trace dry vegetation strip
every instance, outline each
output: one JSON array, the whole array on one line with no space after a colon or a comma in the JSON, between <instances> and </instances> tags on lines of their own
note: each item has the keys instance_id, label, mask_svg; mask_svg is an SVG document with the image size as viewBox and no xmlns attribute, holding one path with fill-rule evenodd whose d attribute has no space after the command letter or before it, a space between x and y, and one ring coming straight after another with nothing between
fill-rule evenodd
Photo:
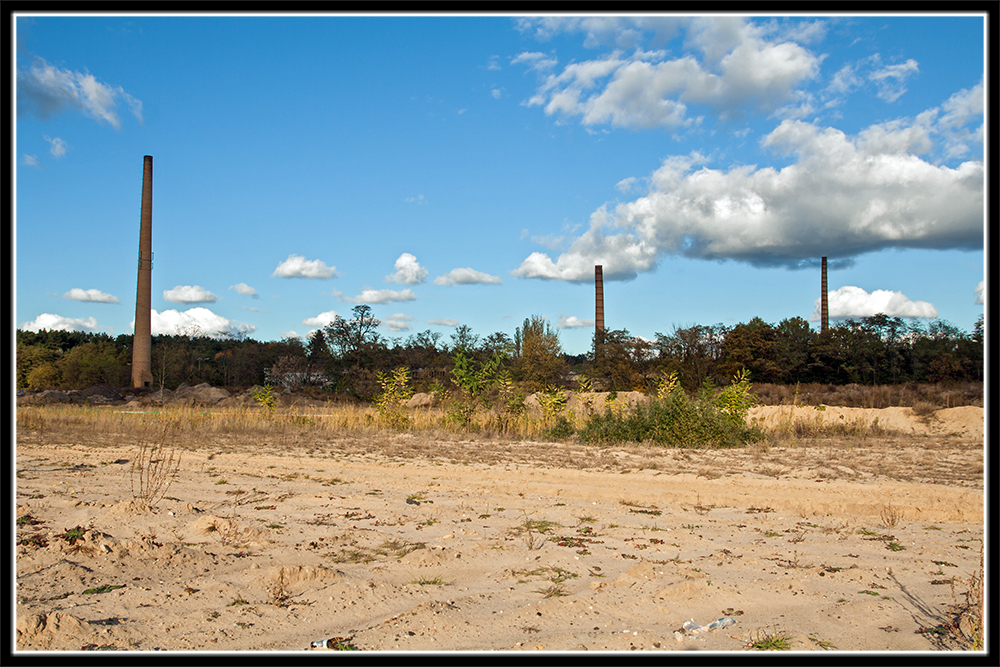
<instances>
[{"instance_id":1,"label":"dry vegetation strip","mask_svg":"<svg viewBox=\"0 0 1000 667\"><path fill-rule=\"evenodd\" d=\"M17 411L17 441L32 444L122 445L154 442L178 450L209 449L220 453L247 451L250 442L255 452L326 454L333 457L378 455L393 459L423 459L462 464L524 463L539 466L627 471L654 470L665 473L691 473L709 478L746 472L775 478L807 471L818 479L874 480L879 478L982 488L984 474L982 443L953 437L930 438L901 433L870 419L851 422L812 420L806 423L787 418L764 425L765 439L749 446L726 449L677 449L633 443L611 447L582 443L574 436L552 441L540 420L525 419L518 430L500 435L485 427L467 431L456 428L441 409L414 410L407 430L397 431L380 428L374 408L346 404L324 410L267 413L245 409L167 408L140 411L56 406L22 406Z\"/></svg>"}]
</instances>

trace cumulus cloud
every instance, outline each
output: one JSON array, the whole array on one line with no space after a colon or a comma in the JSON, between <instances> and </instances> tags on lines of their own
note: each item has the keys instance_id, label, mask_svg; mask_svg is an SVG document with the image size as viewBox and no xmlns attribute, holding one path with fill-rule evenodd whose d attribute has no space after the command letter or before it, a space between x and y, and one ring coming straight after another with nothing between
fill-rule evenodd
<instances>
[{"instance_id":1,"label":"cumulus cloud","mask_svg":"<svg viewBox=\"0 0 1000 667\"><path fill-rule=\"evenodd\" d=\"M437 318L433 319L427 320L427 324L443 326L449 326L453 327L458 325L459 323L457 320L449 318Z\"/></svg>"},{"instance_id":2,"label":"cumulus cloud","mask_svg":"<svg viewBox=\"0 0 1000 667\"><path fill-rule=\"evenodd\" d=\"M591 215L590 226L556 261L540 251L530 254L514 272L518 277L590 281L594 264L603 264L605 279L629 279L654 268L661 256L672 255L715 260L731 259L759 266L811 267L821 255L849 263L855 255L887 248L979 249L983 244L984 161L971 159L952 168L925 160L916 152L933 152L948 141L942 134L937 108L931 109L914 119L870 126L852 137L835 128L787 119L761 140L761 145L790 161L782 168L742 165L723 170L706 167L707 158L697 153L670 157L649 177L649 194L613 207L602 206Z\"/></svg>"},{"instance_id":3,"label":"cumulus cloud","mask_svg":"<svg viewBox=\"0 0 1000 667\"><path fill-rule=\"evenodd\" d=\"M512 65L526 64L530 70L543 71L548 71L555 67L558 63L558 59L539 52L524 52L514 57L511 61Z\"/></svg>"},{"instance_id":4,"label":"cumulus cloud","mask_svg":"<svg viewBox=\"0 0 1000 667\"><path fill-rule=\"evenodd\" d=\"M339 277L336 268L328 266L321 260L306 260L302 255L290 254L286 260L280 263L272 274L272 277L293 278L299 277L311 279L326 279Z\"/></svg>"},{"instance_id":5,"label":"cumulus cloud","mask_svg":"<svg viewBox=\"0 0 1000 667\"><path fill-rule=\"evenodd\" d=\"M43 313L31 321L23 323L20 327L21 330L35 332L43 330L51 330L93 332L98 331L98 326L95 318L91 317L83 319L65 317L55 314Z\"/></svg>"},{"instance_id":6,"label":"cumulus cloud","mask_svg":"<svg viewBox=\"0 0 1000 667\"><path fill-rule=\"evenodd\" d=\"M161 312L151 309L151 335L177 335L204 336L216 338L232 337L237 338L251 334L256 330L255 326L230 320L203 307L196 307L182 312L177 310L168 310ZM134 331L134 319L131 324Z\"/></svg>"},{"instance_id":7,"label":"cumulus cloud","mask_svg":"<svg viewBox=\"0 0 1000 667\"><path fill-rule=\"evenodd\" d=\"M17 96L18 114L31 113L44 120L66 109L75 109L96 120L107 123L116 129L120 129L121 121L117 113L118 101L124 101L136 118L142 123L142 102L127 93L123 88L98 81L92 74L78 72L53 66L40 57L34 57L30 66L17 70Z\"/></svg>"},{"instance_id":8,"label":"cumulus cloud","mask_svg":"<svg viewBox=\"0 0 1000 667\"><path fill-rule=\"evenodd\" d=\"M65 141L57 137L55 138L51 138L47 135L43 135L43 137L50 145L50 153L57 159L65 155L68 147Z\"/></svg>"},{"instance_id":9,"label":"cumulus cloud","mask_svg":"<svg viewBox=\"0 0 1000 667\"><path fill-rule=\"evenodd\" d=\"M648 40L655 44L662 44L673 38L682 26L690 22L690 18L673 16L557 16L521 17L515 21L515 28L522 33L530 35L539 41L545 42L562 33L569 34L581 33L585 35L584 46L588 48L595 48L604 45L610 45L622 48L631 48L643 41Z\"/></svg>"},{"instance_id":10,"label":"cumulus cloud","mask_svg":"<svg viewBox=\"0 0 1000 667\"><path fill-rule=\"evenodd\" d=\"M984 304L985 294L985 285L984 281L980 281L976 287L975 290L976 297L975 302L977 304Z\"/></svg>"},{"instance_id":11,"label":"cumulus cloud","mask_svg":"<svg viewBox=\"0 0 1000 667\"><path fill-rule=\"evenodd\" d=\"M905 82L908 78L919 71L918 63L912 58L903 63L888 65L870 73L868 78L875 83L878 90L878 97L890 103L894 102L906 92Z\"/></svg>"},{"instance_id":12,"label":"cumulus cloud","mask_svg":"<svg viewBox=\"0 0 1000 667\"><path fill-rule=\"evenodd\" d=\"M320 328L328 325L335 321L339 315L336 311L331 311L322 312L316 316L307 318L302 321L302 325Z\"/></svg>"},{"instance_id":13,"label":"cumulus cloud","mask_svg":"<svg viewBox=\"0 0 1000 667\"><path fill-rule=\"evenodd\" d=\"M936 318L939 313L931 303L924 301L913 301L900 292L887 290L875 290L870 293L861 288L853 286L845 286L828 293L828 310L830 319L870 317L881 313L891 317L920 318ZM816 299L812 320L820 320L821 300Z\"/></svg>"},{"instance_id":14,"label":"cumulus cloud","mask_svg":"<svg viewBox=\"0 0 1000 667\"><path fill-rule=\"evenodd\" d=\"M403 284L418 284L423 283L428 274L427 270L421 266L414 255L403 252L394 264L396 272L385 277L385 282Z\"/></svg>"},{"instance_id":15,"label":"cumulus cloud","mask_svg":"<svg viewBox=\"0 0 1000 667\"><path fill-rule=\"evenodd\" d=\"M166 301L177 303L212 303L217 301L217 296L209 291L197 285L189 286L183 285L179 285L174 288L169 290L164 290L163 296Z\"/></svg>"},{"instance_id":16,"label":"cumulus cloud","mask_svg":"<svg viewBox=\"0 0 1000 667\"><path fill-rule=\"evenodd\" d=\"M570 63L559 72L548 74L526 105L543 107L546 114L580 118L584 125L609 124L616 127L639 128L663 127L674 131L699 124L702 118L688 114L690 105L706 105L724 119L745 111L772 112L797 98L796 91L800 84L817 76L821 59L793 41L771 41L765 28L738 17L692 18L687 25L686 54L672 58L665 50L647 50L637 47L630 54L621 49L595 59ZM515 58L515 62L527 62L536 70L541 54L528 53Z\"/></svg>"},{"instance_id":17,"label":"cumulus cloud","mask_svg":"<svg viewBox=\"0 0 1000 667\"><path fill-rule=\"evenodd\" d=\"M581 319L575 316L567 316L563 314L560 314L557 326L558 329L571 328L585 328L594 327L597 322L593 319Z\"/></svg>"},{"instance_id":18,"label":"cumulus cloud","mask_svg":"<svg viewBox=\"0 0 1000 667\"><path fill-rule=\"evenodd\" d=\"M229 287L229 289L234 290L240 295L249 296L253 298L260 298L259 295L255 289L245 283L240 282L236 284Z\"/></svg>"},{"instance_id":19,"label":"cumulus cloud","mask_svg":"<svg viewBox=\"0 0 1000 667\"><path fill-rule=\"evenodd\" d=\"M414 300L418 297L410 289L406 289L401 291L387 290L378 290L370 288L365 288L358 296L351 298L342 296L342 300L353 303L364 304L383 304L400 301L409 301Z\"/></svg>"},{"instance_id":20,"label":"cumulus cloud","mask_svg":"<svg viewBox=\"0 0 1000 667\"><path fill-rule=\"evenodd\" d=\"M467 267L465 268L456 268L445 274L434 279L433 284L447 286L469 284L502 284L502 279L497 276L493 276Z\"/></svg>"},{"instance_id":21,"label":"cumulus cloud","mask_svg":"<svg viewBox=\"0 0 1000 667\"><path fill-rule=\"evenodd\" d=\"M396 313L383 320L381 325L391 332L404 332L412 329L410 322L415 321L416 318L405 315L401 313Z\"/></svg>"},{"instance_id":22,"label":"cumulus cloud","mask_svg":"<svg viewBox=\"0 0 1000 667\"><path fill-rule=\"evenodd\" d=\"M89 302L104 303L120 303L119 298L96 289L89 289L85 290L80 288L73 288L63 295L64 298L72 300Z\"/></svg>"}]
</instances>

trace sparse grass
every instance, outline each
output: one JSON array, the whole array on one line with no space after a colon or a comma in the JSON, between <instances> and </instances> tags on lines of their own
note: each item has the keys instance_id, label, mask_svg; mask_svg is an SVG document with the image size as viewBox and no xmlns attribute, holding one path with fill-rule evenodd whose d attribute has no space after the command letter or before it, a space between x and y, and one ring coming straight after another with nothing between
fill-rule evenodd
<instances>
[{"instance_id":1,"label":"sparse grass","mask_svg":"<svg viewBox=\"0 0 1000 667\"><path fill-rule=\"evenodd\" d=\"M166 444L169 434L168 428L164 428L153 438L140 437L130 469L130 480L133 503L145 507L153 507L165 494L178 473L181 459L181 455L175 447Z\"/></svg>"},{"instance_id":2,"label":"sparse grass","mask_svg":"<svg viewBox=\"0 0 1000 667\"><path fill-rule=\"evenodd\" d=\"M782 650L790 650L791 647L790 642L791 636L784 634L779 634L776 628L773 633L765 632L758 632L748 647L751 650L763 651Z\"/></svg>"},{"instance_id":3,"label":"sparse grass","mask_svg":"<svg viewBox=\"0 0 1000 667\"><path fill-rule=\"evenodd\" d=\"M984 561L984 547L981 543L979 569L968 578L960 581L968 586L961 601L957 598L955 586L955 577L951 581L951 592L954 603L953 608L956 612L957 616L952 628L953 632L960 643L971 650L980 651L984 649Z\"/></svg>"},{"instance_id":4,"label":"sparse grass","mask_svg":"<svg viewBox=\"0 0 1000 667\"><path fill-rule=\"evenodd\" d=\"M567 595L564 585L560 583L554 583L543 589L538 589L534 592L541 594L544 598L561 597Z\"/></svg>"},{"instance_id":5,"label":"sparse grass","mask_svg":"<svg viewBox=\"0 0 1000 667\"><path fill-rule=\"evenodd\" d=\"M285 589L285 569L281 567L277 580L269 592L268 603L273 606L280 607L286 606L290 596Z\"/></svg>"},{"instance_id":6,"label":"sparse grass","mask_svg":"<svg viewBox=\"0 0 1000 667\"><path fill-rule=\"evenodd\" d=\"M888 528L893 528L903 519L903 512L898 508L893 506L891 500L887 504L883 504L880 513L880 517L884 526Z\"/></svg>"},{"instance_id":7,"label":"sparse grass","mask_svg":"<svg viewBox=\"0 0 1000 667\"><path fill-rule=\"evenodd\" d=\"M437 586L450 585L449 582L445 581L443 577L439 576L435 577L419 577L408 583L413 585L428 586L428 585Z\"/></svg>"},{"instance_id":8,"label":"sparse grass","mask_svg":"<svg viewBox=\"0 0 1000 667\"><path fill-rule=\"evenodd\" d=\"M760 405L821 405L868 408L903 407L915 407L919 402L941 407L953 407L967 405L983 407L984 387L983 382L968 382L959 384L921 383L909 383L898 385L863 386L855 384L839 385L816 383L806 383L795 385L783 385L764 383L753 383L753 390Z\"/></svg>"}]
</instances>

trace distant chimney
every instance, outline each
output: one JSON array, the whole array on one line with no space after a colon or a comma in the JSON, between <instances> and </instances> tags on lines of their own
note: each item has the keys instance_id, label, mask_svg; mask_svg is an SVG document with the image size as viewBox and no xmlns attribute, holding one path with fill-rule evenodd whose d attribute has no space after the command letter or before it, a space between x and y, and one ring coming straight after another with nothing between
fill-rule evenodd
<instances>
[{"instance_id":1,"label":"distant chimney","mask_svg":"<svg viewBox=\"0 0 1000 667\"><path fill-rule=\"evenodd\" d=\"M827 269L827 257L822 257L821 266L821 332L826 332L829 327L828 294Z\"/></svg>"},{"instance_id":2,"label":"distant chimney","mask_svg":"<svg viewBox=\"0 0 1000 667\"><path fill-rule=\"evenodd\" d=\"M152 220L152 155L144 157L141 206L136 306L133 342L132 381L134 388L148 387L152 385L151 362L151 302L152 234L151 230Z\"/></svg>"},{"instance_id":3,"label":"distant chimney","mask_svg":"<svg viewBox=\"0 0 1000 667\"><path fill-rule=\"evenodd\" d=\"M603 333L605 328L604 317L604 302L603 279L603 269L602 265L595 265L595 289L596 331L598 334Z\"/></svg>"}]
</instances>

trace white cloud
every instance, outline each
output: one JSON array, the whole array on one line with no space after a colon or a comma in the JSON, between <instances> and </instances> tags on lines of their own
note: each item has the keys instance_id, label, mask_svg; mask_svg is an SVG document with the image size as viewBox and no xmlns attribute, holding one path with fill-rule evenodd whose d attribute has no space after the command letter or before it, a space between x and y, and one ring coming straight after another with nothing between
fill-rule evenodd
<instances>
[{"instance_id":1,"label":"white cloud","mask_svg":"<svg viewBox=\"0 0 1000 667\"><path fill-rule=\"evenodd\" d=\"M179 335L221 337L238 337L251 334L256 330L256 326L232 321L205 308L195 307L183 312L176 310L168 310L161 312L151 309L151 335ZM134 319L131 324L134 332Z\"/></svg>"},{"instance_id":2,"label":"white cloud","mask_svg":"<svg viewBox=\"0 0 1000 667\"><path fill-rule=\"evenodd\" d=\"M401 332L413 329L409 322L415 321L416 318L405 315L401 313L396 313L387 318L382 321L382 325L390 332Z\"/></svg>"},{"instance_id":3,"label":"white cloud","mask_svg":"<svg viewBox=\"0 0 1000 667\"><path fill-rule=\"evenodd\" d=\"M423 194L419 194L415 197L408 197L403 200L409 203L413 203L419 205L425 205L429 202L425 198Z\"/></svg>"},{"instance_id":4,"label":"white cloud","mask_svg":"<svg viewBox=\"0 0 1000 667\"><path fill-rule=\"evenodd\" d=\"M311 279L322 279L337 278L338 274L335 267L328 267L322 260L306 260L302 255L290 254L286 260L280 263L272 274L272 277L293 278L299 277Z\"/></svg>"},{"instance_id":5,"label":"white cloud","mask_svg":"<svg viewBox=\"0 0 1000 667\"><path fill-rule=\"evenodd\" d=\"M419 264L415 256L409 253L403 252L394 264L396 272L385 277L385 282L403 284L418 284L423 283L429 272Z\"/></svg>"},{"instance_id":6,"label":"white cloud","mask_svg":"<svg viewBox=\"0 0 1000 667\"><path fill-rule=\"evenodd\" d=\"M521 17L516 20L515 28L524 34L531 34L537 41L547 41L561 33L581 33L585 35L584 46L590 49L606 44L624 48L632 48L645 40L658 44L666 43L676 35L680 27L689 23L690 18L675 16L546 16L542 17Z\"/></svg>"},{"instance_id":7,"label":"white cloud","mask_svg":"<svg viewBox=\"0 0 1000 667\"><path fill-rule=\"evenodd\" d=\"M489 57L487 65L487 70L494 71L499 71L501 68L499 64L499 55L493 55Z\"/></svg>"},{"instance_id":8,"label":"white cloud","mask_svg":"<svg viewBox=\"0 0 1000 667\"><path fill-rule=\"evenodd\" d=\"M22 164L29 166L39 166L39 162L37 156L25 154L23 154L23 159Z\"/></svg>"},{"instance_id":9,"label":"white cloud","mask_svg":"<svg viewBox=\"0 0 1000 667\"><path fill-rule=\"evenodd\" d=\"M427 321L427 324L443 326L449 326L453 327L458 325L459 323L457 320L449 318L435 318Z\"/></svg>"},{"instance_id":10,"label":"white cloud","mask_svg":"<svg viewBox=\"0 0 1000 667\"><path fill-rule=\"evenodd\" d=\"M417 297L409 288L401 291L385 290L378 290L370 288L365 288L362 293L353 298L342 297L342 300L349 302L361 304L383 304L400 301L408 301L415 300Z\"/></svg>"},{"instance_id":11,"label":"white cloud","mask_svg":"<svg viewBox=\"0 0 1000 667\"><path fill-rule=\"evenodd\" d=\"M306 326L321 328L331 324L339 316L337 312L332 310L321 313L316 316L307 318L302 321L302 324Z\"/></svg>"},{"instance_id":12,"label":"white cloud","mask_svg":"<svg viewBox=\"0 0 1000 667\"><path fill-rule=\"evenodd\" d=\"M653 269L661 256L674 255L706 259L731 259L761 266L801 267L823 256L844 259L886 248L978 249L983 241L984 163L973 159L953 167L932 164L911 151L930 151L948 140L935 141L941 135L934 108L914 119L871 126L852 137L837 129L787 119L761 140L761 144L791 161L782 168L742 165L723 170L706 167L704 155L670 156L649 178L649 194L610 209L603 205L591 215L590 226L555 262L545 253L533 252L513 273L519 277L590 281L594 264L603 264L605 279L626 279Z\"/></svg>"},{"instance_id":13,"label":"white cloud","mask_svg":"<svg viewBox=\"0 0 1000 667\"><path fill-rule=\"evenodd\" d=\"M502 284L502 279L497 276L493 276L467 267L453 269L448 273L434 279L434 284L441 285L482 284Z\"/></svg>"},{"instance_id":14,"label":"white cloud","mask_svg":"<svg viewBox=\"0 0 1000 667\"><path fill-rule=\"evenodd\" d=\"M596 323L595 319L584 319L582 320L575 316L568 316L560 314L557 326L558 329L571 328L583 328L594 327Z\"/></svg>"},{"instance_id":15,"label":"white cloud","mask_svg":"<svg viewBox=\"0 0 1000 667\"><path fill-rule=\"evenodd\" d=\"M530 70L542 71L546 71L550 70L558 64L558 59L539 52L524 52L514 57L511 61L511 65L526 64Z\"/></svg>"},{"instance_id":16,"label":"white cloud","mask_svg":"<svg viewBox=\"0 0 1000 667\"><path fill-rule=\"evenodd\" d=\"M121 122L116 111L118 98L124 100L136 118L142 122L142 102L126 93L123 88L100 82L91 74L62 69L49 64L44 59L36 57L29 68L18 70L17 78L18 113L31 112L44 120L66 108L77 109L94 119L105 122L120 130Z\"/></svg>"},{"instance_id":17,"label":"white cloud","mask_svg":"<svg viewBox=\"0 0 1000 667\"><path fill-rule=\"evenodd\" d=\"M975 289L976 298L975 303L978 304L985 304L985 285L984 281L980 281Z\"/></svg>"},{"instance_id":18,"label":"white cloud","mask_svg":"<svg viewBox=\"0 0 1000 667\"><path fill-rule=\"evenodd\" d=\"M65 155L68 147L65 141L57 137L55 138L51 138L47 135L43 135L43 138L50 143L50 153L58 159Z\"/></svg>"},{"instance_id":19,"label":"white cloud","mask_svg":"<svg viewBox=\"0 0 1000 667\"><path fill-rule=\"evenodd\" d=\"M169 290L164 290L163 296L166 301L177 303L212 303L217 301L217 296L209 291L197 285L191 286L179 285L174 288Z\"/></svg>"},{"instance_id":20,"label":"white cloud","mask_svg":"<svg viewBox=\"0 0 1000 667\"><path fill-rule=\"evenodd\" d=\"M738 17L714 17L691 19L686 42L691 52L679 57L669 58L666 51L647 51L637 48L629 56L620 50L592 60L570 63L560 72L548 75L527 104L542 106L547 115L580 116L583 125L608 124L618 127L641 128L664 127L671 130L697 125L702 119L688 115L689 104L708 105L724 119L747 109L770 113L796 98L797 85L817 76L821 59L792 41L768 41L765 29ZM530 63L535 70L542 54L525 53L512 61Z\"/></svg>"},{"instance_id":21,"label":"white cloud","mask_svg":"<svg viewBox=\"0 0 1000 667\"><path fill-rule=\"evenodd\" d=\"M623 179L616 184L616 189L623 193L627 193L632 192L636 185L639 180L635 177L628 177Z\"/></svg>"},{"instance_id":22,"label":"white cloud","mask_svg":"<svg viewBox=\"0 0 1000 667\"><path fill-rule=\"evenodd\" d=\"M936 318L939 313L931 303L924 301L913 301L900 292L887 290L875 290L870 293L861 288L853 286L845 286L828 293L828 312L831 319L870 317L882 313L891 317L920 318ZM820 299L816 299L812 320L818 320L820 316Z\"/></svg>"},{"instance_id":23,"label":"white cloud","mask_svg":"<svg viewBox=\"0 0 1000 667\"><path fill-rule=\"evenodd\" d=\"M84 319L70 318L48 313L44 313L35 318L35 320L23 323L20 327L20 330L36 332L43 330L50 330L94 332L98 330L98 326L95 318L91 317Z\"/></svg>"},{"instance_id":24,"label":"white cloud","mask_svg":"<svg viewBox=\"0 0 1000 667\"><path fill-rule=\"evenodd\" d=\"M253 298L259 298L259 295L255 289L245 283L241 282L231 286L227 289L235 290L239 294L246 296L249 296Z\"/></svg>"},{"instance_id":25,"label":"white cloud","mask_svg":"<svg viewBox=\"0 0 1000 667\"><path fill-rule=\"evenodd\" d=\"M89 302L106 303L120 303L119 298L96 289L89 289L85 290L80 288L73 288L63 295L64 298L72 300Z\"/></svg>"},{"instance_id":26,"label":"white cloud","mask_svg":"<svg viewBox=\"0 0 1000 667\"><path fill-rule=\"evenodd\" d=\"M906 92L905 82L911 76L919 72L918 63L912 58L903 63L886 66L869 74L869 79L875 83L878 90L878 97L890 103L894 102Z\"/></svg>"}]
</instances>

